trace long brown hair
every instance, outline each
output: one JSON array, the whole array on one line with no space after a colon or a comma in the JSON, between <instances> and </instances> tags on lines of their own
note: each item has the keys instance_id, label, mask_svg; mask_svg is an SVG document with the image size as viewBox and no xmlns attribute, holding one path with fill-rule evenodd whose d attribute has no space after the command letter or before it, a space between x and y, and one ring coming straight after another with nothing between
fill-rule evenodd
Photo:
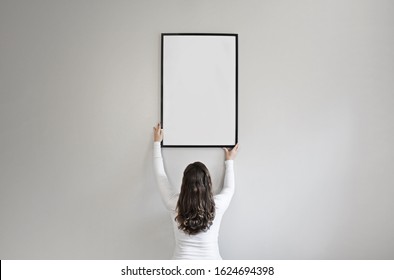
<instances>
[{"instance_id":1,"label":"long brown hair","mask_svg":"<svg viewBox=\"0 0 394 280\"><path fill-rule=\"evenodd\" d=\"M195 162L188 165L184 171L180 195L177 204L177 215L175 219L178 223L178 228L188 234L193 235L203 231L207 231L212 224L215 214L215 203L213 198L211 177L207 168L202 162Z\"/></svg>"}]
</instances>

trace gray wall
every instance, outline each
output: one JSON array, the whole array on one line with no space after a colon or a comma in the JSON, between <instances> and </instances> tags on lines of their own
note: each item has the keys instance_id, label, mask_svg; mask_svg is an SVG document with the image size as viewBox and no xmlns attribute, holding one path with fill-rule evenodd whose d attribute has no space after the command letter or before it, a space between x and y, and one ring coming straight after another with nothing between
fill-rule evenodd
<instances>
[{"instance_id":1,"label":"gray wall","mask_svg":"<svg viewBox=\"0 0 394 280\"><path fill-rule=\"evenodd\" d=\"M160 118L160 32L231 32L239 34L239 129L240 149L236 164L236 194L222 224L220 244L223 257L231 259L377 259L394 258L394 109L394 1L334 1L194 1L190 0L152 1L28 1L0 0L0 259L151 259L170 258L174 244L170 220L161 202L153 177L151 158L152 127ZM219 149L165 149L164 154L166 167L172 182L179 185L183 168L194 160L204 161L211 170L216 187L222 182L224 152Z\"/></svg>"}]
</instances>

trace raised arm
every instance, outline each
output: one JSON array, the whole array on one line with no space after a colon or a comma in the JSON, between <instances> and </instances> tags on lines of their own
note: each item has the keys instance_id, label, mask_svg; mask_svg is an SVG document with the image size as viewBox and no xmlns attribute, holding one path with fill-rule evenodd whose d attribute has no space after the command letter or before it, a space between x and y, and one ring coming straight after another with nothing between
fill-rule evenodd
<instances>
[{"instance_id":1,"label":"raised arm","mask_svg":"<svg viewBox=\"0 0 394 280\"><path fill-rule=\"evenodd\" d=\"M165 205L168 210L175 210L178 197L178 193L170 184L165 171L163 161L161 150L160 142L162 141L163 137L163 132L159 123L154 129L154 134L153 157L153 164L156 181L158 185L163 201Z\"/></svg>"},{"instance_id":2,"label":"raised arm","mask_svg":"<svg viewBox=\"0 0 394 280\"><path fill-rule=\"evenodd\" d=\"M229 205L235 190L234 167L234 160L237 154L238 150L238 143L234 148L230 150L226 148L224 148L225 154L225 173L223 187L219 194L217 195L216 196L216 203L219 209L225 211Z\"/></svg>"}]
</instances>

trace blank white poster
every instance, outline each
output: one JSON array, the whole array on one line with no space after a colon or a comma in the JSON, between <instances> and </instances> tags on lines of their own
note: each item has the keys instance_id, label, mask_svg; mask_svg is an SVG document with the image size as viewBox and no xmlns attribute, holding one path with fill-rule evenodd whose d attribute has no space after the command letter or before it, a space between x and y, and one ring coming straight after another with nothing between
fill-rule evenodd
<instances>
[{"instance_id":1,"label":"blank white poster","mask_svg":"<svg viewBox=\"0 0 394 280\"><path fill-rule=\"evenodd\" d=\"M237 140L237 34L162 34L162 122L164 133L163 147L167 146L180 147L184 146L203 147L234 146Z\"/></svg>"}]
</instances>

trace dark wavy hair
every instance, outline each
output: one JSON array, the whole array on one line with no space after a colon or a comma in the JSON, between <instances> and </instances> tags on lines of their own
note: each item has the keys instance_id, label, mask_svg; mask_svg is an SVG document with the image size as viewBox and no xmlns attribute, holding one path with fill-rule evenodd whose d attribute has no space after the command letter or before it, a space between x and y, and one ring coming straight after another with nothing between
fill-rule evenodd
<instances>
[{"instance_id":1,"label":"dark wavy hair","mask_svg":"<svg viewBox=\"0 0 394 280\"><path fill-rule=\"evenodd\" d=\"M202 231L207 231L212 224L215 216L215 203L213 198L211 177L207 168L202 162L195 162L188 165L184 171L180 194L177 204L177 215L175 219L177 221L179 229L190 235L194 235Z\"/></svg>"}]
</instances>

